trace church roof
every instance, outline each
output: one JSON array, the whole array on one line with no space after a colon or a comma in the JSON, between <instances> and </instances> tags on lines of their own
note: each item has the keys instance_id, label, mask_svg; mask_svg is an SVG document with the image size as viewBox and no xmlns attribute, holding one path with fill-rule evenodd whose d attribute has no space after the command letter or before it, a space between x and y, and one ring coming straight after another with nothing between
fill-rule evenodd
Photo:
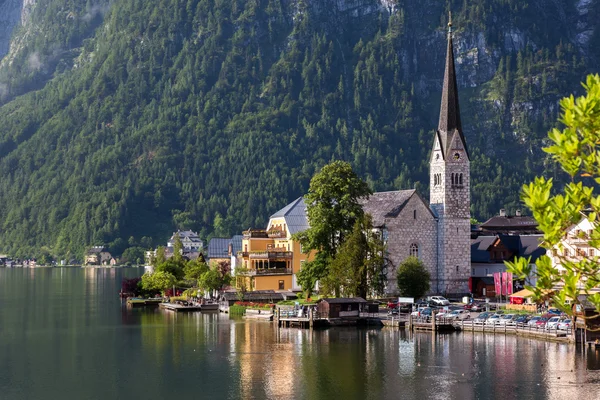
<instances>
[{"instance_id":1,"label":"church roof","mask_svg":"<svg viewBox=\"0 0 600 400\"><path fill-rule=\"evenodd\" d=\"M463 133L460 115L459 99L457 85L454 56L453 52L452 29L452 24L450 21L449 26L447 52L440 113L437 135L445 158L449 156L452 149L452 143L457 136L460 140L469 158L466 142Z\"/></svg>"},{"instance_id":2,"label":"church roof","mask_svg":"<svg viewBox=\"0 0 600 400\"><path fill-rule=\"evenodd\" d=\"M409 190L405 190L382 192L377 192L370 195L368 199L362 199L361 203L365 212L371 215L373 219L373 224L375 227L384 226L386 218L392 218L397 217L412 196L416 194L416 190L413 189Z\"/></svg>"}]
</instances>

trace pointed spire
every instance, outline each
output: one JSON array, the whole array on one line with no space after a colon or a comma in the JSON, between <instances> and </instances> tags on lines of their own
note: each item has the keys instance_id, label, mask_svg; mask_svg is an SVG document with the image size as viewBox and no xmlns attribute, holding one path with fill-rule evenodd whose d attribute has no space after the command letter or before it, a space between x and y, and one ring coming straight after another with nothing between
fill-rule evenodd
<instances>
[{"instance_id":1,"label":"pointed spire","mask_svg":"<svg viewBox=\"0 0 600 400\"><path fill-rule=\"evenodd\" d=\"M449 12L447 53L446 58L445 71L438 129L439 138L441 142L442 150L445 155L449 154L452 141L455 134L459 136L466 151L468 152L465 139L463 135L460 115L459 100L453 51L452 30L452 16Z\"/></svg>"},{"instance_id":2,"label":"pointed spire","mask_svg":"<svg viewBox=\"0 0 600 400\"><path fill-rule=\"evenodd\" d=\"M442 98L439 123L438 127L439 131L449 133L457 129L462 132L460 116L458 93L456 79L455 67L453 50L452 31L452 18L450 13L448 27L448 42Z\"/></svg>"}]
</instances>

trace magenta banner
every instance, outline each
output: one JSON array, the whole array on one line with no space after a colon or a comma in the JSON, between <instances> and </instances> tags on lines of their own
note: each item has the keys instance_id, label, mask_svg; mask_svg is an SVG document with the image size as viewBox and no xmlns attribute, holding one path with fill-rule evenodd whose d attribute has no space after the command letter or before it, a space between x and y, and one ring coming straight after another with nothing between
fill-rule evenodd
<instances>
[{"instance_id":1,"label":"magenta banner","mask_svg":"<svg viewBox=\"0 0 600 400\"><path fill-rule=\"evenodd\" d=\"M495 291L496 296L499 296L501 293L501 277L499 272L497 272L492 275L494 275L494 279Z\"/></svg>"},{"instance_id":2,"label":"magenta banner","mask_svg":"<svg viewBox=\"0 0 600 400\"><path fill-rule=\"evenodd\" d=\"M513 294L513 274L509 272L507 274L507 295L509 295Z\"/></svg>"},{"instance_id":3,"label":"magenta banner","mask_svg":"<svg viewBox=\"0 0 600 400\"><path fill-rule=\"evenodd\" d=\"M502 272L502 295L507 295L507 281L508 279L507 272Z\"/></svg>"}]
</instances>

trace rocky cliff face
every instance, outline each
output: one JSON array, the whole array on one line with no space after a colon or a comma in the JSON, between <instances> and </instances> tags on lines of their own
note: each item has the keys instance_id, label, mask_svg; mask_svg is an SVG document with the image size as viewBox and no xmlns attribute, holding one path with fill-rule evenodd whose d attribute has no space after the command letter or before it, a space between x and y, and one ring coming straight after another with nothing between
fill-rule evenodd
<instances>
[{"instance_id":1,"label":"rocky cliff face","mask_svg":"<svg viewBox=\"0 0 600 400\"><path fill-rule=\"evenodd\" d=\"M26 12L23 11L29 9L29 6L24 7L24 4L34 2L31 0L0 0L0 60L9 52L11 37L15 28L19 23L21 21L25 19Z\"/></svg>"}]
</instances>

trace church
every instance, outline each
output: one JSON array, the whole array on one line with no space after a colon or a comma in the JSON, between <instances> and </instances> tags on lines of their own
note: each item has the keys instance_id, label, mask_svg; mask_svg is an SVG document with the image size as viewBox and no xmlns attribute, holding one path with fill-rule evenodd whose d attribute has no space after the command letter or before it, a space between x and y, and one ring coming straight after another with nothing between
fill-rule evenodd
<instances>
[{"instance_id":1,"label":"church","mask_svg":"<svg viewBox=\"0 0 600 400\"><path fill-rule=\"evenodd\" d=\"M415 190L404 190L374 193L362 203L365 212L371 214L374 226L381 231L387 246L388 267L383 269L387 277L386 292L391 295L398 293L396 274L398 265L409 256L418 256L430 273L431 279L430 292L456 297L469 293L469 280L471 268L470 211L470 159L461 124L452 39L452 25L450 21L439 123L433 141L430 163L430 201L429 205ZM271 216L266 230L249 230L244 232L241 264L245 272L239 273L237 286L253 290L299 290L297 275L305 261L310 261L310 256L303 254L298 243L293 243L292 234L309 228L303 197L299 198Z\"/></svg>"},{"instance_id":2,"label":"church","mask_svg":"<svg viewBox=\"0 0 600 400\"><path fill-rule=\"evenodd\" d=\"M387 293L397 292L396 279L396 267L410 255L419 257L431 274L431 292L455 296L469 293L468 281L470 276L470 159L461 123L453 49L452 32L452 23L449 24L447 51L438 128L434 136L430 162L430 204L426 203L422 197L414 190L374 193L364 204L365 211L373 216L374 224L382 230L387 242L388 256L394 268L389 269L387 275Z\"/></svg>"}]
</instances>

